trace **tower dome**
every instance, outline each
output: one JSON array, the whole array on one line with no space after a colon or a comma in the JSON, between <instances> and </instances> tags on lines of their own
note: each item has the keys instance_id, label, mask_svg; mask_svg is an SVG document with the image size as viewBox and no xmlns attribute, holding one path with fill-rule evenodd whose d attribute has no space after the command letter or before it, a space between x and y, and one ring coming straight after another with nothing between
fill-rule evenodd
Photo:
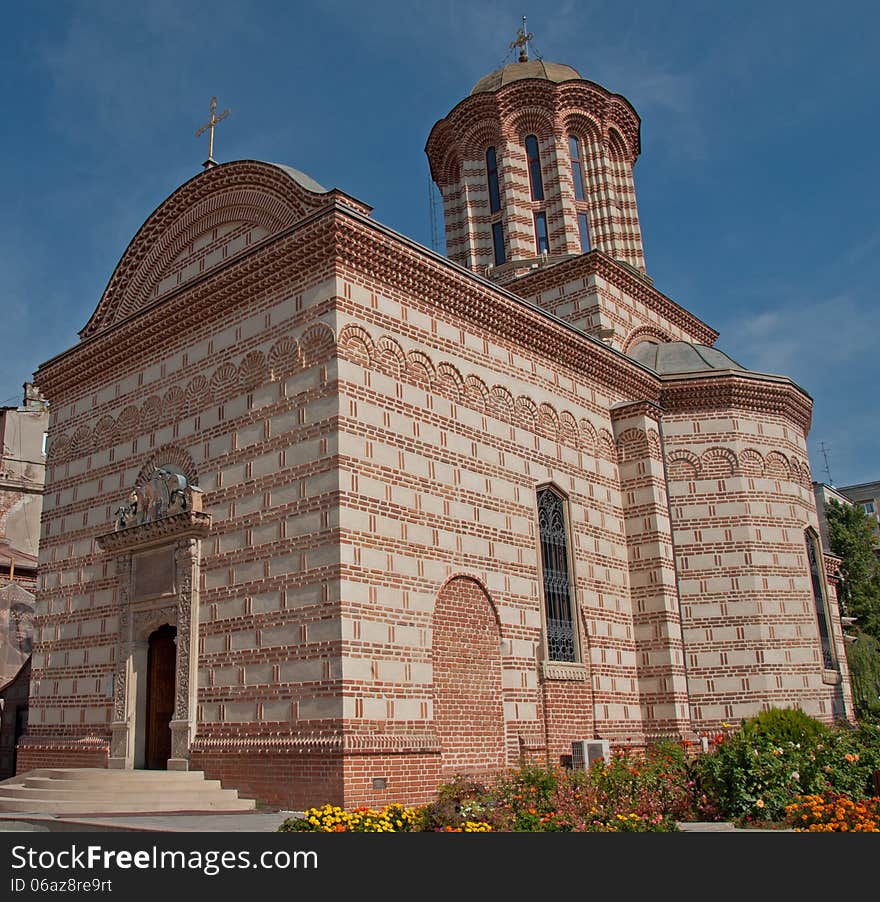
<instances>
[{"instance_id":1,"label":"tower dome","mask_svg":"<svg viewBox=\"0 0 880 902\"><path fill-rule=\"evenodd\" d=\"M645 267L632 172L640 150L640 118L626 99L585 78L572 66L527 57L524 30L515 44L521 47L520 59L483 76L449 114L434 125L425 147L433 177L443 197L447 255L456 262L500 281L508 281L538 265L558 262L596 249L644 274Z\"/></svg>"},{"instance_id":2,"label":"tower dome","mask_svg":"<svg viewBox=\"0 0 880 902\"><path fill-rule=\"evenodd\" d=\"M470 95L485 92L493 92L506 85L518 80L527 79L543 79L556 83L568 80L583 78L579 72L570 66L542 60L525 60L503 66L480 79L471 90Z\"/></svg>"}]
</instances>

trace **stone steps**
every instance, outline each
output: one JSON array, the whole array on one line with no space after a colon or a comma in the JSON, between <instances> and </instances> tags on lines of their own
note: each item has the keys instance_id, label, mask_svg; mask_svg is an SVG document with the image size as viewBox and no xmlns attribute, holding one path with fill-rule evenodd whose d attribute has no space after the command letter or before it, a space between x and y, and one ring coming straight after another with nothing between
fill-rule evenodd
<instances>
[{"instance_id":1,"label":"stone steps","mask_svg":"<svg viewBox=\"0 0 880 902\"><path fill-rule=\"evenodd\" d=\"M0 812L62 813L66 814L139 813L182 811L192 812L207 811L211 812L252 810L257 806L255 800L239 798L237 790L222 788L218 780L206 780L201 771L165 771L115 770L91 768L53 768L35 770L0 782Z\"/></svg>"}]
</instances>

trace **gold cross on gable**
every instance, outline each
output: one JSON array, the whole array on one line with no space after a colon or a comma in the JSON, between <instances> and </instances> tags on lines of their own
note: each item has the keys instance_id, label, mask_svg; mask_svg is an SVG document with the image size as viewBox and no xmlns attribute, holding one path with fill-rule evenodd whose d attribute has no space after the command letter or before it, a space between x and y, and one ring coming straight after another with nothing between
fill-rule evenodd
<instances>
[{"instance_id":1,"label":"gold cross on gable","mask_svg":"<svg viewBox=\"0 0 880 902\"><path fill-rule=\"evenodd\" d=\"M524 62L528 61L528 43L533 37L532 33L526 32L526 17L522 17L522 26L518 31L516 40L510 43L511 49L520 48L519 61Z\"/></svg>"},{"instance_id":2,"label":"gold cross on gable","mask_svg":"<svg viewBox=\"0 0 880 902\"><path fill-rule=\"evenodd\" d=\"M219 116L215 115L217 107L217 99L215 95L210 102L210 121L198 129L194 135L199 138L205 131L209 131L209 150L208 157L203 165L206 169L216 164L213 157L214 126L229 115L230 111L229 109L224 110Z\"/></svg>"}]
</instances>

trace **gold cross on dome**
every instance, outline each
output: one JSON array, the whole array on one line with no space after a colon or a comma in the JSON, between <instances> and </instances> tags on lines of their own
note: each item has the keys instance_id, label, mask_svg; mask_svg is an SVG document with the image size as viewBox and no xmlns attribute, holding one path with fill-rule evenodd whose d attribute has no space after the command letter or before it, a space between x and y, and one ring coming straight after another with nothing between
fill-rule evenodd
<instances>
[{"instance_id":1,"label":"gold cross on dome","mask_svg":"<svg viewBox=\"0 0 880 902\"><path fill-rule=\"evenodd\" d=\"M511 49L520 48L519 62L524 62L528 61L528 43L533 37L532 33L527 32L526 27L526 17L522 17L522 26L517 33L517 39L510 44Z\"/></svg>"},{"instance_id":2,"label":"gold cross on dome","mask_svg":"<svg viewBox=\"0 0 880 902\"><path fill-rule=\"evenodd\" d=\"M215 95L210 102L210 117L209 122L199 128L195 133L195 137L200 137L205 131L209 131L209 150L208 157L203 165L206 169L216 164L213 158L214 126L229 115L230 111L229 109L224 110L219 116L215 115L217 106L217 99Z\"/></svg>"}]
</instances>

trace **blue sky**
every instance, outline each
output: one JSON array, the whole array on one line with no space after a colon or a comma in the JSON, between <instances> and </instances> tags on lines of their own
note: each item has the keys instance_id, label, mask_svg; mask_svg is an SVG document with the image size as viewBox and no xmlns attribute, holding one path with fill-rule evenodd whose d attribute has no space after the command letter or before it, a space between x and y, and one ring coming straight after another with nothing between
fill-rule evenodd
<instances>
[{"instance_id":1,"label":"blue sky","mask_svg":"<svg viewBox=\"0 0 880 902\"><path fill-rule=\"evenodd\" d=\"M512 57L508 46L525 14L534 37L533 54L568 65L630 100L642 117L642 154L634 173L648 270L658 288L721 331L717 345L750 369L788 374L813 395L815 406L809 443L814 479L828 480L819 443L824 443L835 485L880 479L878 389L880 218L877 164L880 11L872 2L643 2L560 2L527 8L522 2L313 2L154 0L35 0L25 4L5 3L0 46L3 110L0 294L7 342L0 363L0 404L19 404L22 384L41 363L75 343L133 234L162 200L202 168L208 138L195 139L213 94L232 114L216 130L215 159L257 158L290 164L375 206L374 218L430 247L429 174L423 147L432 125L462 99L478 79Z\"/></svg>"}]
</instances>

